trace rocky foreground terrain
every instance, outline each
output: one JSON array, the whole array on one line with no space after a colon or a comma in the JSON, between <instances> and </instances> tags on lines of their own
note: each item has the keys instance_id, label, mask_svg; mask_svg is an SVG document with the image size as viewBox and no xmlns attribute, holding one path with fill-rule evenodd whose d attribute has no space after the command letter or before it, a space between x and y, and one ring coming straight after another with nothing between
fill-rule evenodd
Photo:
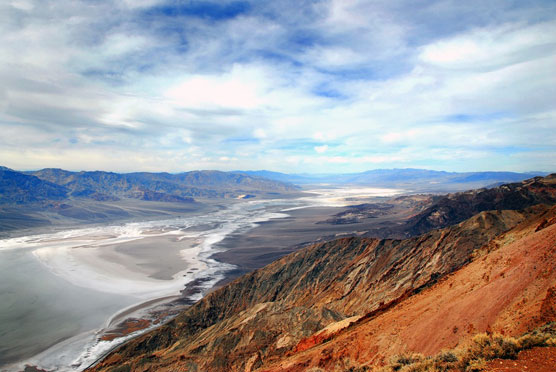
<instances>
[{"instance_id":1,"label":"rocky foreground terrain","mask_svg":"<svg viewBox=\"0 0 556 372\"><path fill-rule=\"evenodd\" d=\"M324 371L365 370L387 364L393 356L406 352L434 355L444 349L464 345L477 334L483 332L517 336L556 319L556 174L497 188L492 193L485 191L451 195L411 219L411 226L428 226L414 222L429 221L429 230L418 236L404 240L363 238L346 238L314 245L291 254L263 268L246 275L211 293L167 324L120 347L89 370L96 371ZM434 230L434 223L445 224L451 219L462 219L458 224Z\"/></svg>"}]
</instances>

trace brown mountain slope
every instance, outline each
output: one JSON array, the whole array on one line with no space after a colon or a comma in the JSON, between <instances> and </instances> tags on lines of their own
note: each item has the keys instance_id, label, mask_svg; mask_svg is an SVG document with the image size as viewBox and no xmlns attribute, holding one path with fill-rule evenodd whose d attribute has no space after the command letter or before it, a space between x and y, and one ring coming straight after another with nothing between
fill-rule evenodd
<instances>
[{"instance_id":1,"label":"brown mountain slope","mask_svg":"<svg viewBox=\"0 0 556 372\"><path fill-rule=\"evenodd\" d=\"M525 350L519 353L516 360L505 360L499 359L489 362L484 368L484 372L520 372L524 371L545 372L554 372L556 368L556 347L538 347L530 350Z\"/></svg>"},{"instance_id":2,"label":"brown mountain slope","mask_svg":"<svg viewBox=\"0 0 556 372\"><path fill-rule=\"evenodd\" d=\"M556 200L556 173L545 177L537 177L519 182L502 185L494 188L473 190L446 195L438 200L431 206L422 212L408 220L404 228L405 232L410 235L418 235L434 229L443 228L465 220L480 212L490 210L521 210L540 203L554 204Z\"/></svg>"},{"instance_id":3,"label":"brown mountain slope","mask_svg":"<svg viewBox=\"0 0 556 372\"><path fill-rule=\"evenodd\" d=\"M483 212L455 226L406 240L386 240L350 238L316 245L288 256L241 278L207 296L168 324L125 345L114 352L93 370L109 370L117 366L137 371L250 371L282 360L289 355L293 358L275 367L297 370L307 365L319 365L322 358L333 364L345 354L355 362L378 361L382 355L397 351L395 345L418 345L420 341L396 337L402 330L392 328L378 334L374 332L385 345L391 345L383 351L376 350L372 343L362 343L360 347L351 345L354 341L340 332L341 338L329 345L338 345L338 349L332 348L328 359L320 353L323 346L311 347L317 342L324 341L344 326L359 319L353 331L370 322L379 314L389 315L395 304L420 291L427 293L437 280L469 263L474 253L485 252L504 246L513 239L518 239L534 230L543 218L549 223L555 213L542 206L538 206L524 212L512 211ZM451 338L445 335L442 341L448 346L461 335L469 324L450 324ZM328 326L328 334L319 338L318 333ZM356 337L368 337L371 328ZM412 316L404 313L396 322ZM479 329L484 323L476 322L475 328ZM429 326L434 330L437 326L433 321ZM442 314L447 317L453 313L448 311ZM495 278L497 271L488 277ZM513 228L512 233L502 234ZM433 343L430 349L439 346Z\"/></svg>"},{"instance_id":4,"label":"brown mountain slope","mask_svg":"<svg viewBox=\"0 0 556 372\"><path fill-rule=\"evenodd\" d=\"M270 366L265 366L262 371L296 371L317 367L327 371L340 370L348 366L381 365L394 355L406 352L416 352L432 355L444 348L452 348L467 341L476 333L490 331L508 335L517 335L547 322L556 320L556 254L556 207L547 214L535 221L524 223L497 239L498 249L478 258L470 264L447 277L435 285L404 301L388 311L374 316L370 314L343 331L325 337L328 342L316 345L302 352L296 353ZM545 219L553 224L543 223Z\"/></svg>"}]
</instances>

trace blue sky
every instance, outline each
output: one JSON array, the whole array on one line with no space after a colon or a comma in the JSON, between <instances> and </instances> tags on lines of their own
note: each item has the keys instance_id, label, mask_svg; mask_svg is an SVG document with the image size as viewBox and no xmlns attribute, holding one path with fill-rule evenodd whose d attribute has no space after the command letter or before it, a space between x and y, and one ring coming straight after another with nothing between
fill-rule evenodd
<instances>
[{"instance_id":1,"label":"blue sky","mask_svg":"<svg viewBox=\"0 0 556 372\"><path fill-rule=\"evenodd\" d=\"M495 170L526 171L555 171L556 157L556 1L407 1L385 0L275 1L55 0L7 0L0 3L0 164L18 169L57 167L74 170L161 171L264 169L287 172L352 172L380 168L409 167L456 171Z\"/></svg>"}]
</instances>

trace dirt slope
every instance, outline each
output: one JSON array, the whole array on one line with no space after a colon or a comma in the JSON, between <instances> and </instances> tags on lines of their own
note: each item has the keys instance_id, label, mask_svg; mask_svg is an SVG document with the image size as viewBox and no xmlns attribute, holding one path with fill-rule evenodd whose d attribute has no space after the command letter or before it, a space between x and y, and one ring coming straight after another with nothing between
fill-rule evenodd
<instances>
[{"instance_id":1,"label":"dirt slope","mask_svg":"<svg viewBox=\"0 0 556 372\"><path fill-rule=\"evenodd\" d=\"M516 360L505 360L499 359L488 362L484 369L484 372L520 372L524 371L541 372L554 372L556 369L556 347L539 347L520 352Z\"/></svg>"},{"instance_id":2,"label":"dirt slope","mask_svg":"<svg viewBox=\"0 0 556 372\"><path fill-rule=\"evenodd\" d=\"M432 355L444 348L452 348L471 338L476 333L489 331L512 335L518 335L543 323L556 320L556 227L553 208L548 215L518 226L498 239L499 248L485 255L426 290L404 301L388 311L373 317L363 318L344 331L328 337L327 342L293 355L261 370L266 371L296 371L317 367L333 371L341 365L381 365L392 356L405 352L416 352Z\"/></svg>"}]
</instances>

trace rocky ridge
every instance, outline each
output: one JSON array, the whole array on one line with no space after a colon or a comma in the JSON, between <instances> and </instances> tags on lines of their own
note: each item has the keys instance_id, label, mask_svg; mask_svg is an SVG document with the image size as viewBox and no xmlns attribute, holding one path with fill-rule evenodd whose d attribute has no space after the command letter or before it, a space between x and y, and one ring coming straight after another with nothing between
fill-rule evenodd
<instances>
[{"instance_id":1,"label":"rocky ridge","mask_svg":"<svg viewBox=\"0 0 556 372\"><path fill-rule=\"evenodd\" d=\"M138 172L140 173L118 173L98 171L88 172L73 172L49 168L29 173L43 180L65 187L71 195L84 196L95 193L117 198L128 197L141 199L145 194L149 195L146 200L153 200L164 201L169 198L176 197L186 200L194 197L205 198L218 198L235 197L247 193L265 194L296 191L296 187L290 184L237 173L213 171L195 171L176 174Z\"/></svg>"},{"instance_id":2,"label":"rocky ridge","mask_svg":"<svg viewBox=\"0 0 556 372\"><path fill-rule=\"evenodd\" d=\"M36 202L44 200L61 200L67 198L68 194L67 189L61 186L51 182L43 180L35 176L23 174L4 167L0 169L0 204L5 203L25 203Z\"/></svg>"},{"instance_id":3,"label":"rocky ridge","mask_svg":"<svg viewBox=\"0 0 556 372\"><path fill-rule=\"evenodd\" d=\"M474 261L440 280L436 284L394 304L388 310L369 313L350 326L327 336L326 342L312 342L308 339L299 342L307 344L301 352L292 353L277 361L266 364L261 370L268 372L300 371L315 367L317 371L345 370L352 367L376 367L387 363L392 356L410 352L433 355L445 349L468 343L475 334L485 332L516 336L541 325L556 320L555 309L556 272L552 264L556 259L556 207L543 211L539 217L526 220L495 239L497 249L477 255ZM537 231L540 222L544 217L553 221L551 225Z\"/></svg>"},{"instance_id":4,"label":"rocky ridge","mask_svg":"<svg viewBox=\"0 0 556 372\"><path fill-rule=\"evenodd\" d=\"M492 188L466 191L447 195L434 202L432 206L410 219L405 226L406 232L410 235L418 235L434 229L442 228L462 221L480 212L490 210L520 210L541 203L551 204L556 203L556 174L545 177L537 177L520 182L507 184Z\"/></svg>"},{"instance_id":5,"label":"rocky ridge","mask_svg":"<svg viewBox=\"0 0 556 372\"><path fill-rule=\"evenodd\" d=\"M161 173L131 173L123 174L99 171L89 172L74 172L50 168L32 172L19 172L3 167L0 171L0 204L14 203L23 204L34 202L60 200L76 198L100 201L113 201L125 198L154 201L160 201L189 203L193 201L193 197L206 198L234 198L244 194L268 195L293 192L297 190L295 186L281 182L237 173L212 171L197 171L177 174Z\"/></svg>"},{"instance_id":6,"label":"rocky ridge","mask_svg":"<svg viewBox=\"0 0 556 372\"><path fill-rule=\"evenodd\" d=\"M47 169L31 172L18 172L5 167L0 167L0 237L29 228L42 228L46 226L64 226L64 228L78 226L84 223L103 223L137 219L168 217L210 208L224 199L289 197L298 193L297 186L258 177L228 172L206 171L199 171L176 174L162 173L133 173L123 174L99 171L91 172L72 172L59 169Z\"/></svg>"}]
</instances>

